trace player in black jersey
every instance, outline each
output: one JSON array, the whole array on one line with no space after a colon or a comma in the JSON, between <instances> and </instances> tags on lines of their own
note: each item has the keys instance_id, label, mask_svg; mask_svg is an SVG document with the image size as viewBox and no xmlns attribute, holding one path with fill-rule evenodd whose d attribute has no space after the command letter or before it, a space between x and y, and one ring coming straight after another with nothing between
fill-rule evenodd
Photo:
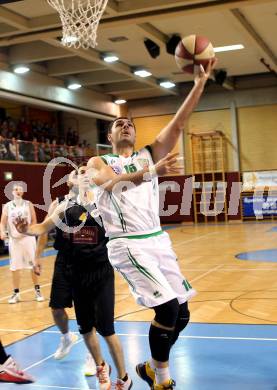
<instances>
[{"instance_id":1,"label":"player in black jersey","mask_svg":"<svg viewBox=\"0 0 277 390\"><path fill-rule=\"evenodd\" d=\"M76 316L79 329L90 352L93 356L97 365L97 374L100 390L111 390L111 382L109 377L110 369L109 365L104 361L96 334L96 330L104 337L108 345L118 373L115 389L120 390L131 389L132 382L125 370L122 347L119 340L114 331L114 274L107 255L105 232L93 200L93 194L88 189L89 182L86 172L86 167L81 167L78 172L79 188L80 193L76 199L69 199L63 202L55 209L54 213L40 224L28 226L25 221L18 218L16 222L17 229L25 234L38 235L45 233L57 225L68 235L69 250L67 260L72 272L72 292Z\"/></svg>"},{"instance_id":2,"label":"player in black jersey","mask_svg":"<svg viewBox=\"0 0 277 390\"><path fill-rule=\"evenodd\" d=\"M56 234L53 246L58 252L56 257L51 287L50 300L49 305L51 309L53 318L56 325L62 334L60 343L54 355L54 358L59 360L64 358L70 351L72 347L78 338L77 335L69 331L68 317L65 308L71 308L73 304L71 281L71 270L67 262L67 255L70 250L68 239L68 235L64 234L62 230L56 227ZM52 214L56 208L62 201L76 198L78 194L78 183L76 170L73 170L68 177L67 184L69 191L67 195L55 199L51 204L48 211L48 217ZM48 234L46 233L39 236L37 243L35 266L35 273L40 275L42 268L41 256L48 240ZM95 363L91 355L87 354L86 363L84 369L84 374L88 376L96 374L96 368Z\"/></svg>"}]
</instances>

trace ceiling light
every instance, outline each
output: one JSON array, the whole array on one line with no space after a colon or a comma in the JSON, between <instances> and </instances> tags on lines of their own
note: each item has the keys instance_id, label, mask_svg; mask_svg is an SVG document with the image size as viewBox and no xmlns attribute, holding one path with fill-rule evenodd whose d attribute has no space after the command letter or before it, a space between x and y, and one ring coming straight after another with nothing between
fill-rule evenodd
<instances>
[{"instance_id":1,"label":"ceiling light","mask_svg":"<svg viewBox=\"0 0 277 390\"><path fill-rule=\"evenodd\" d=\"M103 60L108 63L112 63L118 61L119 59L119 57L113 54L104 54L103 56Z\"/></svg>"},{"instance_id":2,"label":"ceiling light","mask_svg":"<svg viewBox=\"0 0 277 390\"><path fill-rule=\"evenodd\" d=\"M119 105L127 103L126 102L126 100L124 99L118 99L114 101L114 103Z\"/></svg>"},{"instance_id":3,"label":"ceiling light","mask_svg":"<svg viewBox=\"0 0 277 390\"><path fill-rule=\"evenodd\" d=\"M19 65L15 67L14 68L13 70L15 72L13 73L22 74L26 73L30 71L30 68L26 66L22 65Z\"/></svg>"},{"instance_id":4,"label":"ceiling light","mask_svg":"<svg viewBox=\"0 0 277 390\"><path fill-rule=\"evenodd\" d=\"M144 78L148 77L152 75L153 74L148 71L144 69L137 69L139 70L135 70L134 73L136 75L140 77Z\"/></svg>"},{"instance_id":5,"label":"ceiling light","mask_svg":"<svg viewBox=\"0 0 277 390\"><path fill-rule=\"evenodd\" d=\"M62 43L67 44L72 43L76 43L78 41L78 37L74 36L67 36L62 38Z\"/></svg>"},{"instance_id":6,"label":"ceiling light","mask_svg":"<svg viewBox=\"0 0 277 390\"><path fill-rule=\"evenodd\" d=\"M214 50L215 53L219 52L223 52L228 51L244 49L244 46L241 44L235 44L237 45L232 45L219 47L215 47Z\"/></svg>"},{"instance_id":7,"label":"ceiling light","mask_svg":"<svg viewBox=\"0 0 277 390\"><path fill-rule=\"evenodd\" d=\"M72 90L76 90L82 87L82 85L76 82L74 83L72 83L67 86L68 89Z\"/></svg>"},{"instance_id":8,"label":"ceiling light","mask_svg":"<svg viewBox=\"0 0 277 390\"><path fill-rule=\"evenodd\" d=\"M172 88L176 86L176 84L170 81L162 81L158 84L162 87L168 89Z\"/></svg>"}]
</instances>

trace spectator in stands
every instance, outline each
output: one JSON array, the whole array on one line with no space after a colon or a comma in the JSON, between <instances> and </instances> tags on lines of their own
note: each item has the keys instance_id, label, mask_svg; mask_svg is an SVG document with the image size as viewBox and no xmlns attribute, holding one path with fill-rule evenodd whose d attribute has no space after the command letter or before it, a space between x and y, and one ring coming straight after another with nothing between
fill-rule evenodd
<instances>
[{"instance_id":1,"label":"spectator in stands","mask_svg":"<svg viewBox=\"0 0 277 390\"><path fill-rule=\"evenodd\" d=\"M59 146L57 145L57 141L55 137L52 141L51 145L52 147L52 156L55 157L60 157L61 155Z\"/></svg>"},{"instance_id":2,"label":"spectator in stands","mask_svg":"<svg viewBox=\"0 0 277 390\"><path fill-rule=\"evenodd\" d=\"M84 158L84 151L82 147L82 144L81 143L79 144L75 147L74 153L75 151L75 156L78 157L82 158L83 156Z\"/></svg>"},{"instance_id":3,"label":"spectator in stands","mask_svg":"<svg viewBox=\"0 0 277 390\"><path fill-rule=\"evenodd\" d=\"M8 128L10 132L11 131L14 134L15 133L17 128L16 123L11 117L7 117Z\"/></svg>"},{"instance_id":4,"label":"spectator in stands","mask_svg":"<svg viewBox=\"0 0 277 390\"><path fill-rule=\"evenodd\" d=\"M3 137L7 137L8 138L9 129L8 127L8 123L6 120L2 122L1 125L1 133Z\"/></svg>"},{"instance_id":5,"label":"spectator in stands","mask_svg":"<svg viewBox=\"0 0 277 390\"><path fill-rule=\"evenodd\" d=\"M15 137L12 137L11 141L9 143L9 147L8 152L9 150L9 156L11 160L23 160L23 156L19 153L19 144Z\"/></svg>"},{"instance_id":6,"label":"spectator in stands","mask_svg":"<svg viewBox=\"0 0 277 390\"><path fill-rule=\"evenodd\" d=\"M46 160L44 149L45 145L45 143L43 142L39 143L38 144L38 161L41 162L45 162Z\"/></svg>"},{"instance_id":7,"label":"spectator in stands","mask_svg":"<svg viewBox=\"0 0 277 390\"><path fill-rule=\"evenodd\" d=\"M51 160L52 156L52 152L49 138L46 138L45 144L44 147L45 161L48 162Z\"/></svg>"},{"instance_id":8,"label":"spectator in stands","mask_svg":"<svg viewBox=\"0 0 277 390\"><path fill-rule=\"evenodd\" d=\"M30 155L30 160L28 161L39 161L39 150L38 152L39 147L39 143L37 142L37 138L35 137L34 136L32 142L31 146Z\"/></svg>"},{"instance_id":9,"label":"spectator in stands","mask_svg":"<svg viewBox=\"0 0 277 390\"><path fill-rule=\"evenodd\" d=\"M74 148L73 146L69 146L68 149L68 157L73 160L74 160L75 157Z\"/></svg>"},{"instance_id":10,"label":"spectator in stands","mask_svg":"<svg viewBox=\"0 0 277 390\"><path fill-rule=\"evenodd\" d=\"M0 159L2 160L6 159L7 155L7 149L5 145L5 140L2 136L1 134L0 136Z\"/></svg>"},{"instance_id":11,"label":"spectator in stands","mask_svg":"<svg viewBox=\"0 0 277 390\"><path fill-rule=\"evenodd\" d=\"M61 157L67 157L68 155L68 149L66 144L65 143L64 139L61 139L60 142L59 148L59 152Z\"/></svg>"}]
</instances>

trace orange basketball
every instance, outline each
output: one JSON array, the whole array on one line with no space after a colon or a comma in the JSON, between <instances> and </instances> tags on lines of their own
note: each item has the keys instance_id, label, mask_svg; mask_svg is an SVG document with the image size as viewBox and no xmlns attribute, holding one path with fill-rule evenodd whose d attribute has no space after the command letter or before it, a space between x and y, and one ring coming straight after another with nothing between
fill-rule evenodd
<instances>
[{"instance_id":1,"label":"orange basketball","mask_svg":"<svg viewBox=\"0 0 277 390\"><path fill-rule=\"evenodd\" d=\"M208 63L210 59L214 58L215 55L213 47L210 41L206 37L195 35L190 35L183 38L178 44L175 50L175 57L178 67L183 71L189 73L194 73L194 66L202 64L205 67Z\"/></svg>"}]
</instances>

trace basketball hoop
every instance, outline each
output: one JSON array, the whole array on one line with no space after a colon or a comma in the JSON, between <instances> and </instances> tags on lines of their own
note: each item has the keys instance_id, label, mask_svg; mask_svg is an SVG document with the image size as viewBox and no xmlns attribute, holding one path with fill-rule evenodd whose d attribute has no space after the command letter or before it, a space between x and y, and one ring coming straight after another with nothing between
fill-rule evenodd
<instances>
[{"instance_id":1,"label":"basketball hoop","mask_svg":"<svg viewBox=\"0 0 277 390\"><path fill-rule=\"evenodd\" d=\"M97 30L100 19L106 7L108 0L47 0L50 6L51 6L58 12L61 20L63 37L61 41L64 46L73 47L77 49L81 48L87 49L91 47L94 48L97 44L96 40L97 38Z\"/></svg>"}]
</instances>

